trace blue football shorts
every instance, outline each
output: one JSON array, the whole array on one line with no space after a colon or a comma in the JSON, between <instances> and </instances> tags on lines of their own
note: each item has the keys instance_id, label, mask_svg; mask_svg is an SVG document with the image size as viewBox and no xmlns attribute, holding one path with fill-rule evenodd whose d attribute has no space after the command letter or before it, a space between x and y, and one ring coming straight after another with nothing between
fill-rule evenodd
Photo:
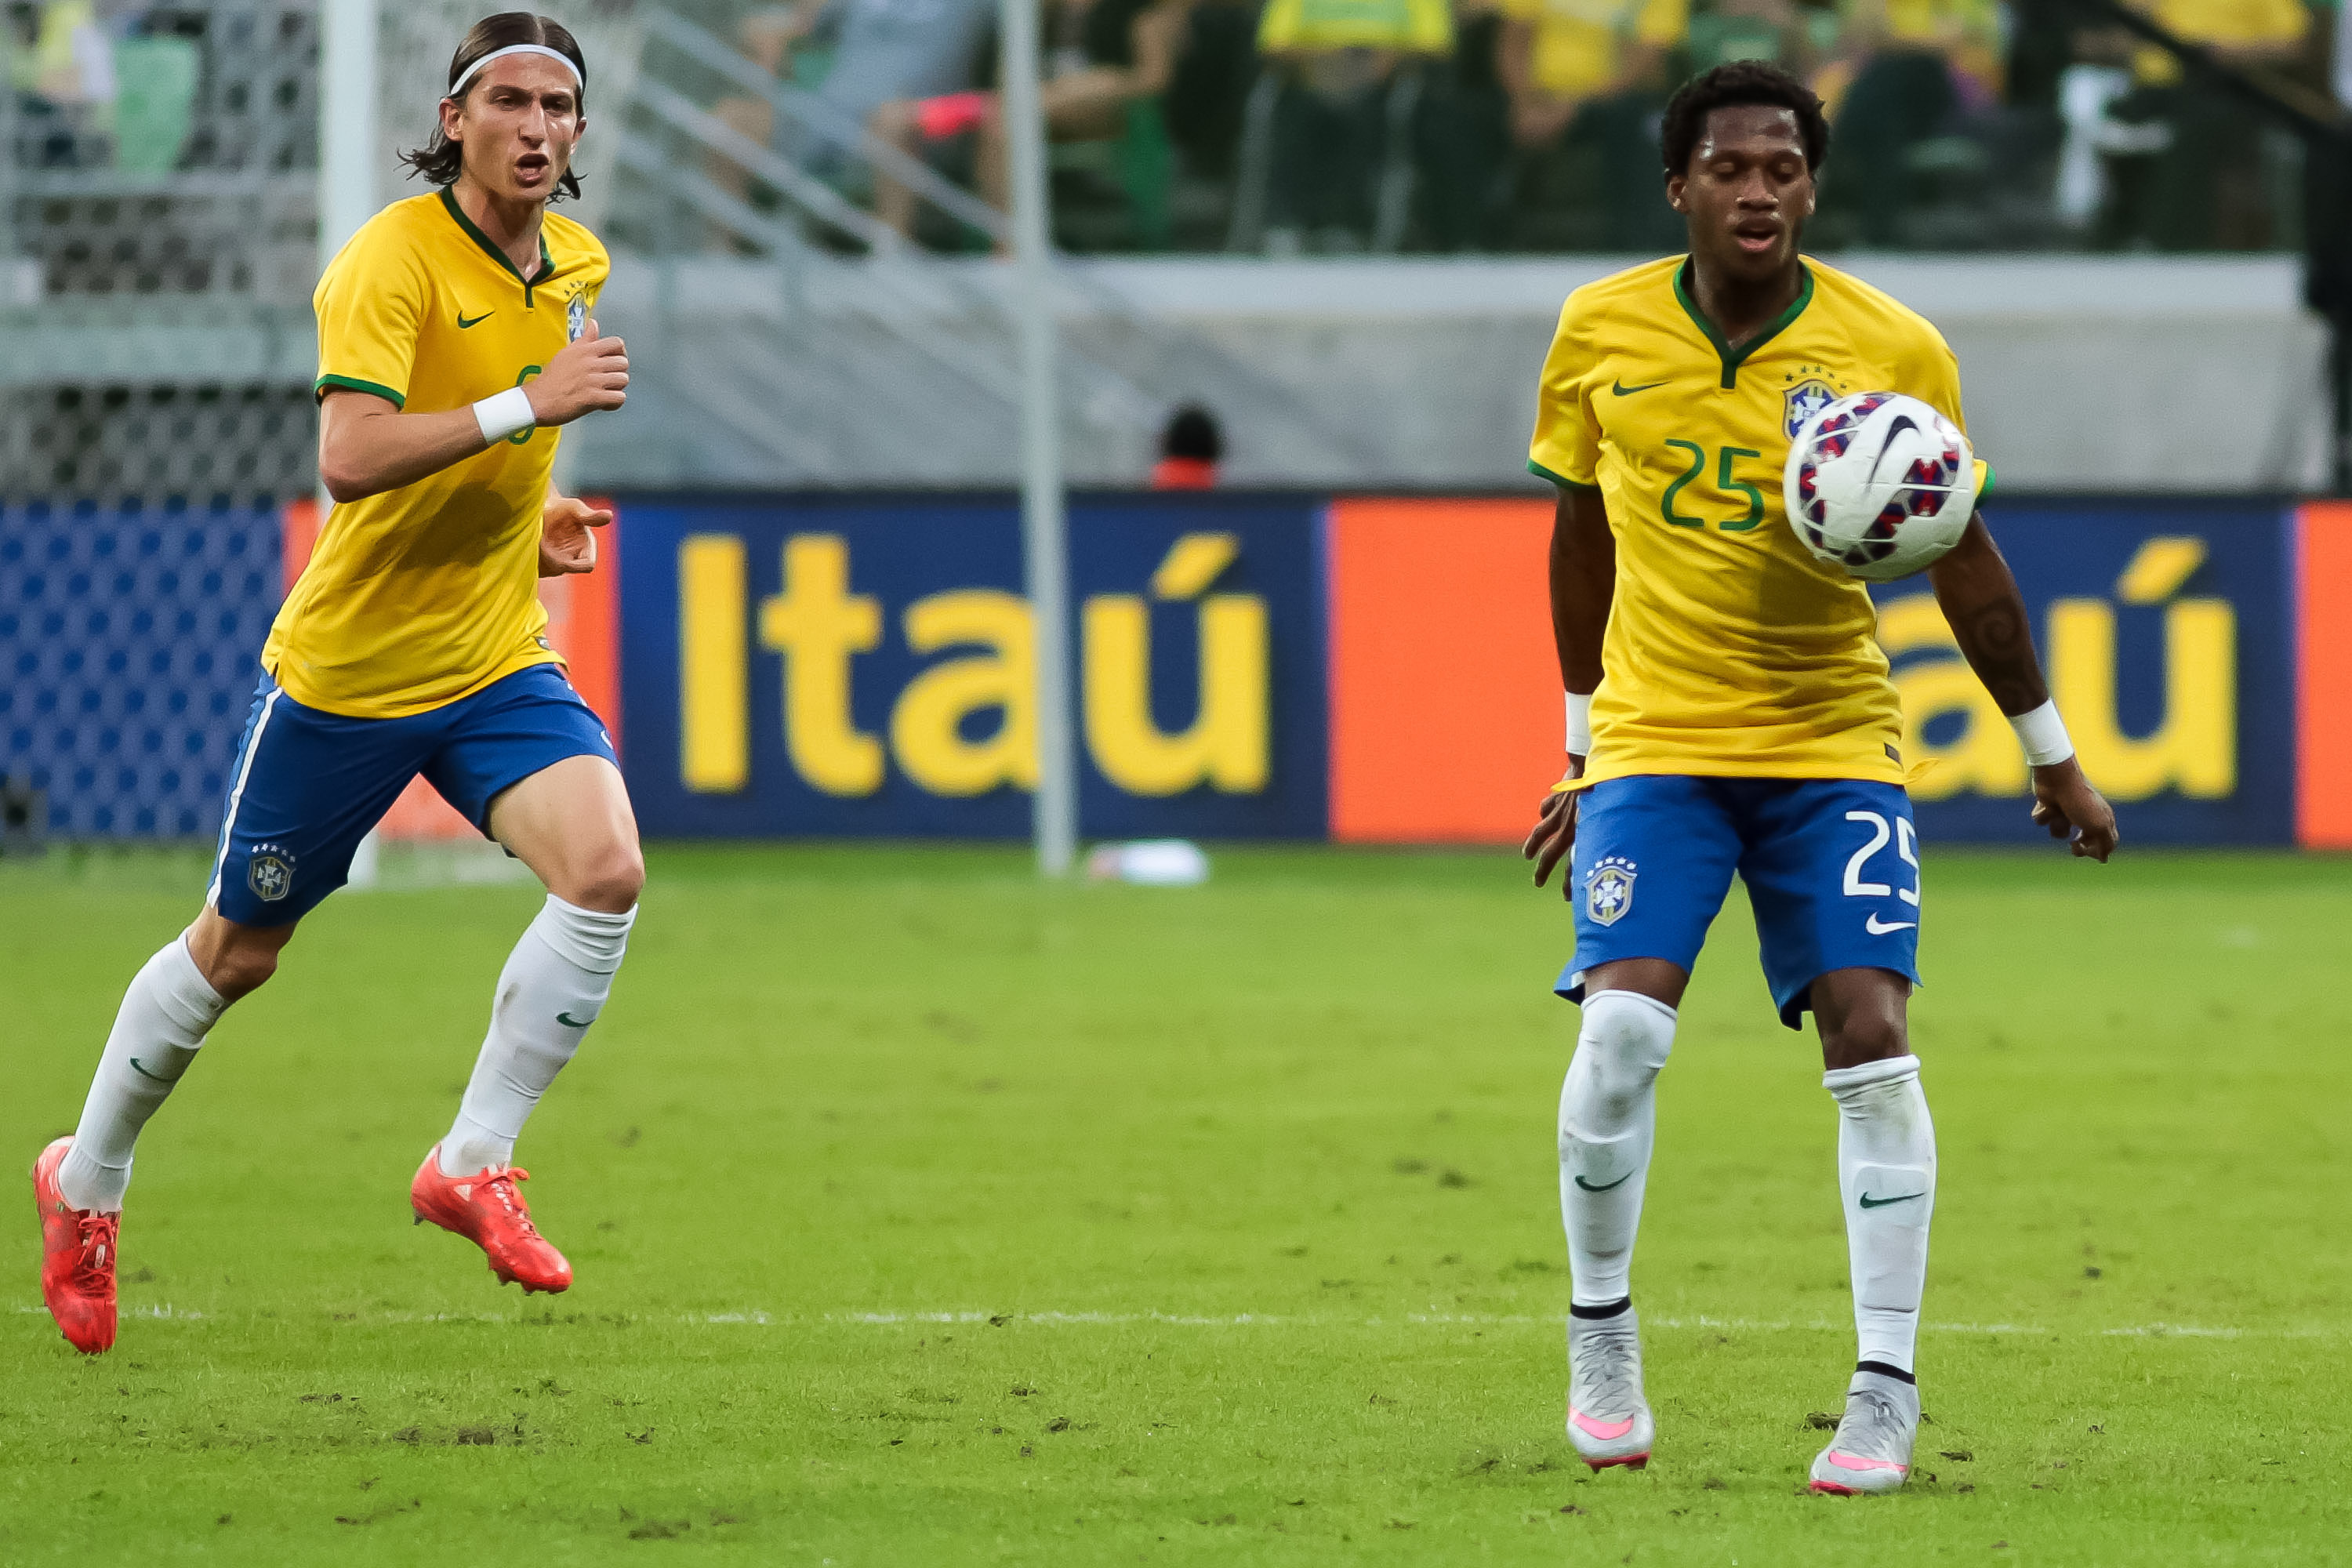
<instances>
[{"instance_id":1,"label":"blue football shorts","mask_svg":"<svg viewBox=\"0 0 2352 1568\"><path fill-rule=\"evenodd\" d=\"M357 719L328 713L299 704L265 673L257 692L231 779L208 901L226 919L250 927L292 924L345 882L356 847L419 773L487 837L489 805L504 790L558 762L582 754L618 762L604 723L576 693L561 667L543 663L507 676L468 697L424 713L394 719Z\"/></svg>"},{"instance_id":2,"label":"blue football shorts","mask_svg":"<svg viewBox=\"0 0 2352 1568\"><path fill-rule=\"evenodd\" d=\"M1919 983L1916 961L1921 889L1916 829L1907 795L1897 784L1852 780L1791 780L1643 775L1604 780L1583 793L1572 862L1576 954L1554 986L1559 995L1581 1002L1585 973L1621 958L1662 958L1690 973L1736 873L1747 887L1758 930L1762 966L1781 1021L1799 1029L1813 980L1835 970L1874 966Z\"/></svg>"}]
</instances>

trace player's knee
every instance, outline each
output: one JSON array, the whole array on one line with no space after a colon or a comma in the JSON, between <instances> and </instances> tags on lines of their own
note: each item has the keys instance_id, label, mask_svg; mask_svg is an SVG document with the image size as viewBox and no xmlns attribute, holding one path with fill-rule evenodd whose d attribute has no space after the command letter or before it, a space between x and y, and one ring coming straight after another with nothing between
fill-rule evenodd
<instances>
[{"instance_id":1,"label":"player's knee","mask_svg":"<svg viewBox=\"0 0 2352 1568\"><path fill-rule=\"evenodd\" d=\"M206 984L226 1003L234 1003L266 984L276 973L280 952L292 934L291 928L267 930L239 925L207 909L184 932L182 939L190 958Z\"/></svg>"},{"instance_id":2,"label":"player's knee","mask_svg":"<svg viewBox=\"0 0 2352 1568\"><path fill-rule=\"evenodd\" d=\"M1664 1066L1671 1053L1676 1019L1676 1010L1651 997L1627 991L1604 991L1586 996L1575 1059L1570 1069L1570 1097L1587 1100L1586 1112L1597 1122L1611 1126L1631 1115Z\"/></svg>"},{"instance_id":3,"label":"player's knee","mask_svg":"<svg viewBox=\"0 0 2352 1568\"><path fill-rule=\"evenodd\" d=\"M1822 1038L1825 1066L1832 1069L1854 1067L1908 1056L1910 1050L1906 1029L1901 1017L1879 1014L1861 1014L1842 1017L1833 1026L1823 1025Z\"/></svg>"},{"instance_id":4,"label":"player's knee","mask_svg":"<svg viewBox=\"0 0 2352 1568\"><path fill-rule=\"evenodd\" d=\"M256 991L274 976L280 960L277 949L257 944L228 943L198 962L206 982L226 1003L233 1003Z\"/></svg>"},{"instance_id":5,"label":"player's knee","mask_svg":"<svg viewBox=\"0 0 2352 1568\"><path fill-rule=\"evenodd\" d=\"M624 913L635 906L645 882L645 870L641 851L634 844L615 846L596 857L582 870L576 886L567 900L583 908L609 913Z\"/></svg>"}]
</instances>

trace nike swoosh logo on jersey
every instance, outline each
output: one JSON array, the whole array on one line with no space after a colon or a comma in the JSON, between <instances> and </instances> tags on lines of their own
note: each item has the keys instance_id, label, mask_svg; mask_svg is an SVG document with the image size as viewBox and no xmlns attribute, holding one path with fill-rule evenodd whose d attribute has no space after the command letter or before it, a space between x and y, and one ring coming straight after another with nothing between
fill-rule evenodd
<instances>
[{"instance_id":1,"label":"nike swoosh logo on jersey","mask_svg":"<svg viewBox=\"0 0 2352 1568\"><path fill-rule=\"evenodd\" d=\"M457 317L457 325L460 330L467 330L495 314L495 310L468 319L460 311Z\"/></svg>"},{"instance_id":2,"label":"nike swoosh logo on jersey","mask_svg":"<svg viewBox=\"0 0 2352 1568\"><path fill-rule=\"evenodd\" d=\"M1628 387L1621 380L1613 383L1612 390L1614 395L1623 397L1667 384L1665 381Z\"/></svg>"},{"instance_id":3,"label":"nike swoosh logo on jersey","mask_svg":"<svg viewBox=\"0 0 2352 1568\"><path fill-rule=\"evenodd\" d=\"M1866 1194L1861 1195L1858 1201L1862 1208L1870 1209L1917 1199L1925 1196L1924 1192L1883 1198L1877 1198Z\"/></svg>"},{"instance_id":4,"label":"nike swoosh logo on jersey","mask_svg":"<svg viewBox=\"0 0 2352 1568\"><path fill-rule=\"evenodd\" d=\"M1917 922L1884 922L1874 913L1867 918L1865 930L1871 935L1887 934L1903 930L1916 929Z\"/></svg>"},{"instance_id":5,"label":"nike swoosh logo on jersey","mask_svg":"<svg viewBox=\"0 0 2352 1568\"><path fill-rule=\"evenodd\" d=\"M1622 1185L1630 1179L1633 1173L1630 1173L1612 1183L1597 1186L1589 1183L1580 1174L1574 1177L1575 1185L1581 1190L1591 1193L1604 1193Z\"/></svg>"}]
</instances>

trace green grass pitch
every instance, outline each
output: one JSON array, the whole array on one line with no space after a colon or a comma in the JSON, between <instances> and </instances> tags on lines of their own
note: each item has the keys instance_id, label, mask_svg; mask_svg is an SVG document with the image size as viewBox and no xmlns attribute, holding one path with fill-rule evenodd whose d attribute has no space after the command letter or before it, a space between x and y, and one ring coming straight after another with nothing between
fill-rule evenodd
<instances>
[{"instance_id":1,"label":"green grass pitch","mask_svg":"<svg viewBox=\"0 0 2352 1568\"><path fill-rule=\"evenodd\" d=\"M124 1238L126 1321L111 1356L74 1356L37 1308L36 1227L19 1173L0 1324L0 1563L170 1564L1124 1563L2322 1563L2349 1554L2345 1114L2352 1100L2352 863L2130 853L2105 869L2044 855L1929 854L1926 990L1914 1010L1943 1161L1921 1368L1927 1413L1915 1486L1893 1500L1822 1500L1800 1489L1853 1355L1844 1255L1817 1047L1771 1019L1737 897L1685 1009L1636 1272L1662 1442L1649 1471L1588 1477L1565 1447L1553 1110L1576 1016L1545 991L1569 938L1564 910L1507 856L1227 850L1204 889L1038 887L1013 849L662 848L616 999L522 1144L537 1214L579 1271L568 1296L522 1300L456 1238L407 1223L407 1177L454 1108L503 957L537 898L516 887L339 896L306 927L277 984L228 1017L143 1146ZM193 906L197 861L61 857L0 868L0 1144L16 1172L71 1120L123 982Z\"/></svg>"}]
</instances>

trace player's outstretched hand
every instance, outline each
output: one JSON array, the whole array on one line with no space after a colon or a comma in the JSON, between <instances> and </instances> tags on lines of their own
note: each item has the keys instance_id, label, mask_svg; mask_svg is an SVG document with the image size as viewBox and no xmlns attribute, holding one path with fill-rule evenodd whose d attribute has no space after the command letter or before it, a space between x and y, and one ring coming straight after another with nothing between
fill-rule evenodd
<instances>
[{"instance_id":1,"label":"player's outstretched hand","mask_svg":"<svg viewBox=\"0 0 2352 1568\"><path fill-rule=\"evenodd\" d=\"M543 510L539 571L541 578L593 572L598 560L597 542L591 530L604 527L614 520L614 513L572 497L554 497Z\"/></svg>"},{"instance_id":2,"label":"player's outstretched hand","mask_svg":"<svg viewBox=\"0 0 2352 1568\"><path fill-rule=\"evenodd\" d=\"M2073 855L2105 862L2118 845L2119 833L2114 810L2084 774L2078 760L2071 757L2061 763L2033 769L2033 822L2046 829L2053 839L2070 841Z\"/></svg>"},{"instance_id":3,"label":"player's outstretched hand","mask_svg":"<svg viewBox=\"0 0 2352 1568\"><path fill-rule=\"evenodd\" d=\"M1579 792L1555 791L1547 796L1540 808L1538 820L1523 845L1523 858L1536 861L1535 884L1542 887L1557 865L1572 850L1577 826ZM1571 879L1562 878L1563 896L1572 899ZM1572 766L1570 778L1576 777L1582 770Z\"/></svg>"},{"instance_id":4,"label":"player's outstretched hand","mask_svg":"<svg viewBox=\"0 0 2352 1568\"><path fill-rule=\"evenodd\" d=\"M540 376L524 384L539 426L561 426L593 412L617 410L624 405L629 376L625 347L621 338L601 338L595 321L589 321L582 336L557 353Z\"/></svg>"}]
</instances>

